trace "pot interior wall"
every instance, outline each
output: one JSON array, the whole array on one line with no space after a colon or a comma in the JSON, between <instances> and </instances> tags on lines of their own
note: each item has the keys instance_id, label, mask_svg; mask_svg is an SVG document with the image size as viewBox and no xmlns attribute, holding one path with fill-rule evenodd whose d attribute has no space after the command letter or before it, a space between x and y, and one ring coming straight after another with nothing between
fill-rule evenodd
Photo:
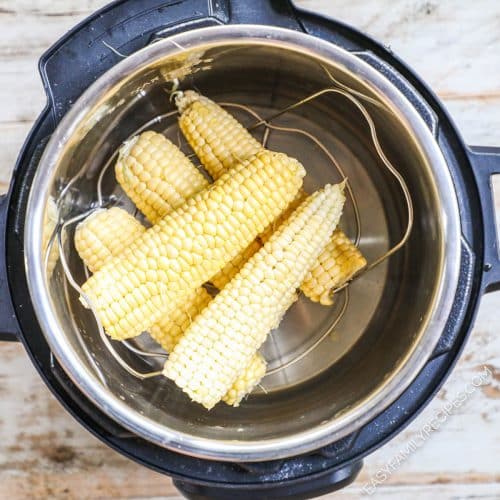
<instances>
[{"instance_id":1,"label":"pot interior wall","mask_svg":"<svg viewBox=\"0 0 500 500\"><path fill-rule=\"evenodd\" d=\"M83 363L92 369L83 351L79 335L98 364L110 390L136 412L173 429L202 437L230 440L251 441L285 436L318 426L367 401L388 380L402 360L416 347L432 301L440 271L440 229L435 216L439 209L430 166L397 114L365 102L374 120L384 151L407 181L415 207L415 222L409 243L399 253L350 285L347 311L336 327L331 329L346 297L342 292L330 308L314 304L303 297L291 308L279 329L273 332L262 349L271 369L294 358L331 328L326 340L300 362L263 380L262 387L235 409L221 404L209 412L193 403L163 376L140 381L127 374L104 349L91 314L82 307L75 292L68 286L59 264L49 282L53 305L65 334ZM166 91L173 86L163 78L180 78L180 89L194 88L215 100L247 105L265 117L313 92L332 85L323 67L311 57L279 47L235 44L200 52L193 51L144 69L116 88L97 106L87 112L71 142L65 147L53 178L52 196L57 198L70 179L79 174L60 204L63 217L80 213L96 200L96 183L100 171L120 144L146 123L173 110ZM274 120L274 124L307 130L323 142L347 174L358 204L361 221L360 247L370 262L399 240L405 228L407 213L401 191L376 154L366 121L352 103L338 94L327 94ZM296 133L271 131L268 147L299 157L309 172L304 185L309 192L328 182L337 182L342 179L323 152L306 137ZM334 79L376 98L361 76L333 64L328 68ZM102 181L106 200L130 207L116 182L111 168ZM85 281L82 264L73 248L71 230L64 249L76 281ZM149 128L161 131L177 142L176 116L155 121ZM352 201L347 202L341 226L353 239L357 233ZM140 370L158 369L159 362L140 360L117 344L117 349ZM228 108L249 126L255 121L244 109ZM142 346L151 346L145 334L135 341ZM252 132L260 138L264 129L258 128Z\"/></svg>"}]
</instances>

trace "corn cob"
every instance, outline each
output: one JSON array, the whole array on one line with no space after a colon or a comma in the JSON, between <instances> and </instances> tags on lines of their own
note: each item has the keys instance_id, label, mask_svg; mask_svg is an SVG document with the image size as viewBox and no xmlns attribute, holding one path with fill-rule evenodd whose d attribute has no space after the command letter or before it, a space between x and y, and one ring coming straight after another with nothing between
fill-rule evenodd
<instances>
[{"instance_id":1,"label":"corn cob","mask_svg":"<svg viewBox=\"0 0 500 500\"><path fill-rule=\"evenodd\" d=\"M243 160L263 148L240 123L219 105L207 98L193 91L187 91L179 94L175 102L180 112L179 125L189 143L202 163L215 180L236 162ZM304 294L314 301L329 305L333 303L331 291L346 282L366 265L366 261L357 247L339 230L335 238L325 249L312 271L312 277L318 276L317 280L309 279L307 285L301 288ZM307 194L302 190L291 207L286 211L259 237L265 242L272 233L304 198ZM342 243L342 250L336 248L336 242ZM337 262L331 263L335 258L341 259ZM322 263L328 263L327 267Z\"/></svg>"},{"instance_id":2,"label":"corn cob","mask_svg":"<svg viewBox=\"0 0 500 500\"><path fill-rule=\"evenodd\" d=\"M319 257L317 263L307 276L301 287L304 294L313 300L324 305L330 305L333 303L331 291L347 282L358 272L366 266L366 260L359 250L342 231L336 230L324 250Z\"/></svg>"},{"instance_id":3,"label":"corn cob","mask_svg":"<svg viewBox=\"0 0 500 500\"><path fill-rule=\"evenodd\" d=\"M95 311L108 334L113 338L119 340L136 336L156 322L166 313L165 308L171 311L181 302L183 297L212 277L254 240L257 235L290 203L300 188L305 171L299 162L283 154L263 151L251 159L230 170L208 188L190 199L175 211L167 215L130 245L121 256L114 258L95 274L83 285L82 290L92 303Z\"/></svg>"},{"instance_id":4,"label":"corn cob","mask_svg":"<svg viewBox=\"0 0 500 500\"><path fill-rule=\"evenodd\" d=\"M232 116L211 100L193 91L185 91L175 101L181 115L179 121L180 127L190 145L198 146L193 148L203 165L215 180L236 164L252 156L262 149L262 145Z\"/></svg>"},{"instance_id":5,"label":"corn cob","mask_svg":"<svg viewBox=\"0 0 500 500\"><path fill-rule=\"evenodd\" d=\"M208 187L209 182L180 150L172 143L162 135L152 131L146 131L132 139L121 149L115 169L118 180L124 190L131 199L141 210L148 219L153 224L190 197ZM212 281L215 286L222 287L240 269L242 265L261 245L257 242L253 242L250 246L234 258Z\"/></svg>"},{"instance_id":6,"label":"corn cob","mask_svg":"<svg viewBox=\"0 0 500 500\"><path fill-rule=\"evenodd\" d=\"M47 248L58 221L58 215L56 203L52 197L49 197L48 199L43 228L42 247L44 252L48 251L49 253L47 257L47 270L48 277L51 277L59 258L58 244L57 239L53 241L50 249Z\"/></svg>"},{"instance_id":7,"label":"corn cob","mask_svg":"<svg viewBox=\"0 0 500 500\"><path fill-rule=\"evenodd\" d=\"M89 269L93 273L97 271L114 256L118 255L124 248L128 246L146 231L145 227L129 213L118 207L111 207L113 208L98 210L93 213L77 226L75 233L75 246L78 253Z\"/></svg>"},{"instance_id":8,"label":"corn cob","mask_svg":"<svg viewBox=\"0 0 500 500\"><path fill-rule=\"evenodd\" d=\"M174 144L161 134L151 131L146 131L130 140L121 147L115 169L116 178L128 196L151 223L155 224L165 215L179 206L187 199L206 188L209 184L208 180L193 165L190 161Z\"/></svg>"},{"instance_id":9,"label":"corn cob","mask_svg":"<svg viewBox=\"0 0 500 500\"><path fill-rule=\"evenodd\" d=\"M146 231L145 227L129 213L118 207L103 209L92 214L77 226L75 234L75 246L80 256L91 272L96 272L122 252L124 248L130 245ZM182 327L190 323L190 318L195 316L201 309L207 305L211 297L204 288L199 287L186 297L182 305L170 314L166 314L155 324L150 328L150 334L167 352L171 351L182 331Z\"/></svg>"},{"instance_id":10,"label":"corn cob","mask_svg":"<svg viewBox=\"0 0 500 500\"><path fill-rule=\"evenodd\" d=\"M327 186L308 198L272 236L262 249L252 256L241 270L196 318L175 347L165 364L163 373L177 384L193 400L210 409L226 394L238 376L265 340L269 331L276 326L311 266L327 243L340 217L344 201L343 185Z\"/></svg>"},{"instance_id":11,"label":"corn cob","mask_svg":"<svg viewBox=\"0 0 500 500\"><path fill-rule=\"evenodd\" d=\"M136 219L127 212L119 208L111 208L102 210L89 216L85 221L78 225L75 236L75 244L83 261L88 267L91 260L95 263L93 267L93 273L101 268L104 264L122 251L122 246L116 244L116 230L120 231L119 236L123 244L127 239L127 234L130 242L137 238L137 233L141 234L145 229ZM150 334L167 352L171 352L177 342L196 316L208 303L212 298L204 288L198 287L185 300L181 306L168 315L164 315L161 320L151 327ZM243 397L252 391L255 386L265 374L266 365L260 354L256 354L247 367L224 397L224 401L229 405L238 406Z\"/></svg>"},{"instance_id":12,"label":"corn cob","mask_svg":"<svg viewBox=\"0 0 500 500\"><path fill-rule=\"evenodd\" d=\"M114 257L118 255L146 231L145 227L130 214L121 208L115 207L108 209L102 209L92 214L77 226L75 234L75 246L81 258L92 272L96 272L100 269ZM189 325L191 319L206 306L212 298L204 288L199 287L186 297L181 306L169 314L165 314L160 320L151 327L150 334L166 351L170 352L185 328Z\"/></svg>"},{"instance_id":13,"label":"corn cob","mask_svg":"<svg viewBox=\"0 0 500 500\"><path fill-rule=\"evenodd\" d=\"M258 353L252 357L250 362L244 372L238 376L238 377L223 397L222 400L227 404L233 406L238 407L243 398L251 392L258 384L264 376L266 371L266 363L263 357Z\"/></svg>"},{"instance_id":14,"label":"corn cob","mask_svg":"<svg viewBox=\"0 0 500 500\"><path fill-rule=\"evenodd\" d=\"M367 264L366 260L358 248L340 229L336 229L328 243L318 258L316 263L301 285L302 292L310 299L323 305L333 305L332 291L347 282ZM283 213L272 223L260 237L263 242L267 241L277 227L283 223L303 200L308 196L302 188L296 197Z\"/></svg>"}]
</instances>

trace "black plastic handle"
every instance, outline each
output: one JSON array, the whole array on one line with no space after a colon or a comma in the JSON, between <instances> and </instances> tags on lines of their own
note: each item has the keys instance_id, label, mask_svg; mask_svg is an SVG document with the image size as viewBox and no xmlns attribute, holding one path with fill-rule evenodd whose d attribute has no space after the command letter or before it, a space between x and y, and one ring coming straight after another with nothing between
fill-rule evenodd
<instances>
[{"instance_id":1,"label":"black plastic handle","mask_svg":"<svg viewBox=\"0 0 500 500\"><path fill-rule=\"evenodd\" d=\"M499 237L497 230L496 215L492 184L492 176L496 174L500 174L500 148L496 147L470 147L469 155L473 169L479 193L483 219L484 233L484 243L483 288L485 292L500 290L500 260Z\"/></svg>"},{"instance_id":2,"label":"black plastic handle","mask_svg":"<svg viewBox=\"0 0 500 500\"><path fill-rule=\"evenodd\" d=\"M0 341L19 341L19 327L17 322L12 304L10 292L7 278L5 241L6 233L6 222L9 203L9 198L8 194L0 195Z\"/></svg>"},{"instance_id":3,"label":"black plastic handle","mask_svg":"<svg viewBox=\"0 0 500 500\"><path fill-rule=\"evenodd\" d=\"M278 499L299 500L312 498L344 488L355 480L362 467L362 460L351 463L342 467L294 480L286 480L276 483L265 483L242 485L202 485L174 479L174 484L184 497L191 500L208 500L212 499L223 500L229 499L254 500Z\"/></svg>"}]
</instances>

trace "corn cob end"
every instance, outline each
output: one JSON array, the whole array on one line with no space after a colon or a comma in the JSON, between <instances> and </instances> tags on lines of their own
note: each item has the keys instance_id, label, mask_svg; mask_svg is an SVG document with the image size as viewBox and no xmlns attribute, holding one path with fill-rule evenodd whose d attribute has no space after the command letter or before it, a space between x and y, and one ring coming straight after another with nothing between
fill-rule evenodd
<instances>
[{"instance_id":1,"label":"corn cob end","mask_svg":"<svg viewBox=\"0 0 500 500\"><path fill-rule=\"evenodd\" d=\"M333 290L343 285L349 281L365 267L367 263L365 258L360 251L341 230L336 230L323 251L318 258L318 260L307 276L301 287L304 294L314 302L318 302L323 305L333 305Z\"/></svg>"},{"instance_id":2,"label":"corn cob end","mask_svg":"<svg viewBox=\"0 0 500 500\"><path fill-rule=\"evenodd\" d=\"M121 208L117 207L113 207L108 209L103 209L97 210L81 222L76 228L74 242L76 250L91 272L97 272L103 265L129 245L145 232L146 228L130 214Z\"/></svg>"},{"instance_id":3,"label":"corn cob end","mask_svg":"<svg viewBox=\"0 0 500 500\"><path fill-rule=\"evenodd\" d=\"M176 93L175 100L175 104L181 114L194 102L203 99L201 95L196 92L192 90L187 90L185 91L180 91Z\"/></svg>"},{"instance_id":4,"label":"corn cob end","mask_svg":"<svg viewBox=\"0 0 500 500\"><path fill-rule=\"evenodd\" d=\"M251 393L253 389L257 386L266 373L266 361L259 352L252 359L242 374L236 380L222 399L227 404L231 406L238 407L245 396Z\"/></svg>"},{"instance_id":5,"label":"corn cob end","mask_svg":"<svg viewBox=\"0 0 500 500\"><path fill-rule=\"evenodd\" d=\"M208 181L204 176L177 147L163 135L149 129L122 145L115 167L116 178L125 192L152 224L157 222L164 216L184 203L186 199L190 198L208 186Z\"/></svg>"}]
</instances>

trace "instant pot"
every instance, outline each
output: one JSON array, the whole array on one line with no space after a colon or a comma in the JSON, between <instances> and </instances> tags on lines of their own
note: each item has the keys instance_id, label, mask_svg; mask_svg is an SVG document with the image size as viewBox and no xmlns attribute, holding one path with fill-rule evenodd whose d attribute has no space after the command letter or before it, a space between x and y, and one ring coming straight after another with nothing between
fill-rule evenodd
<instances>
[{"instance_id":1,"label":"instant pot","mask_svg":"<svg viewBox=\"0 0 500 500\"><path fill-rule=\"evenodd\" d=\"M384 46L344 24L295 7L292 2L268 0L207 0L159 1L124 0L113 3L88 18L59 40L40 60L40 69L48 101L21 150L8 193L1 198L0 268L1 340L21 341L43 379L65 408L99 439L127 457L170 477L187 498L308 498L338 489L355 480L365 456L401 431L437 392L455 363L465 343L482 295L500 288L500 270L491 177L500 171L500 149L466 146L440 101L409 67ZM412 216L412 233L400 251L349 285L349 306L328 339L313 351L307 347L333 323L336 310L299 300L274 334L277 345L265 345L263 352L270 365L308 351L298 362L263 379L268 392L254 393L237 408L217 407L209 412L193 404L165 378L136 379L123 370L99 339L91 313L84 310L57 262L53 272L47 272L43 230L51 200L56 200L58 223L86 210L95 202L96 179L121 143L144 123L167 133L176 125L156 119L174 108L165 92L167 82L179 89L195 88L216 101L246 104L267 118L305 97L327 87L347 89L362 100L370 120L342 93L329 92L282 115L280 125L313 131L343 167L358 201L361 230L360 246L370 262L396 244ZM335 178L326 163L310 151L302 159L310 175L306 188L313 189ZM65 261L79 283L86 279L70 238L62 239ZM283 136L268 144L300 158L305 149L297 138ZM385 157L397 168L411 196L413 212L409 214L399 185L383 166ZM353 211L347 207L342 227L349 235L354 231ZM102 181L111 201L118 188L111 175ZM134 361L150 369L155 361Z\"/></svg>"}]
</instances>

